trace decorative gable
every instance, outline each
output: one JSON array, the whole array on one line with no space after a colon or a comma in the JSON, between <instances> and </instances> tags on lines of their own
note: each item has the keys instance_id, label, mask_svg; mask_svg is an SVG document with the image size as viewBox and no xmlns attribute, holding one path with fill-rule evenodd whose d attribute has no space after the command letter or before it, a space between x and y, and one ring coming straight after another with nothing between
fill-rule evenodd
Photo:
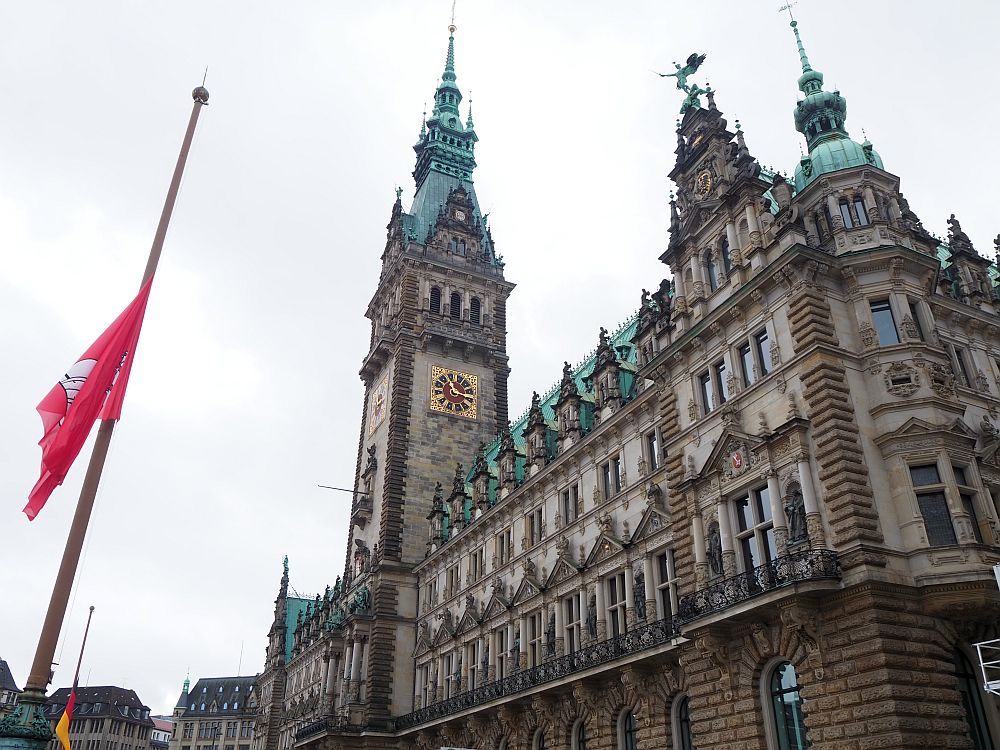
<instances>
[{"instance_id":1,"label":"decorative gable","mask_svg":"<svg viewBox=\"0 0 1000 750\"><path fill-rule=\"evenodd\" d=\"M501 596L494 592L485 608L483 619L490 619L494 617L506 614L510 604Z\"/></svg>"},{"instance_id":2,"label":"decorative gable","mask_svg":"<svg viewBox=\"0 0 1000 750\"><path fill-rule=\"evenodd\" d=\"M758 468L761 460L760 449L764 441L757 437L733 430L726 430L719 439L699 475L703 478L718 472L722 485L732 481Z\"/></svg>"},{"instance_id":3,"label":"decorative gable","mask_svg":"<svg viewBox=\"0 0 1000 750\"><path fill-rule=\"evenodd\" d=\"M561 554L557 559L552 571L545 582L546 589L556 584L578 575L579 569L573 562Z\"/></svg>"},{"instance_id":4,"label":"decorative gable","mask_svg":"<svg viewBox=\"0 0 1000 750\"><path fill-rule=\"evenodd\" d=\"M516 605L524 601L528 600L542 592L536 581L529 580L526 575L522 580L515 593L512 603Z\"/></svg>"},{"instance_id":5,"label":"decorative gable","mask_svg":"<svg viewBox=\"0 0 1000 750\"><path fill-rule=\"evenodd\" d=\"M669 518L656 505L650 505L644 513L635 531L632 535L629 541L635 543L642 539L654 535L668 527Z\"/></svg>"},{"instance_id":6,"label":"decorative gable","mask_svg":"<svg viewBox=\"0 0 1000 750\"><path fill-rule=\"evenodd\" d=\"M426 653L431 650L432 645L429 631L429 627L427 623L423 621L418 628L418 635L413 654L416 657Z\"/></svg>"},{"instance_id":7,"label":"decorative gable","mask_svg":"<svg viewBox=\"0 0 1000 750\"><path fill-rule=\"evenodd\" d=\"M625 548L623 541L616 538L607 533L602 533L597 539L586 560L586 566L590 567L616 555Z\"/></svg>"}]
</instances>

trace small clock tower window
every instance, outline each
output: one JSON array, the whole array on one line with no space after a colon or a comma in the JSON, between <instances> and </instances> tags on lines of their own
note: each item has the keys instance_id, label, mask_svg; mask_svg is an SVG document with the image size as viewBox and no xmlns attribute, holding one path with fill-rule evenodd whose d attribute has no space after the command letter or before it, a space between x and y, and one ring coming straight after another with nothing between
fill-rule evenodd
<instances>
[{"instance_id":1,"label":"small clock tower window","mask_svg":"<svg viewBox=\"0 0 1000 750\"><path fill-rule=\"evenodd\" d=\"M439 287L435 286L430 289L430 311L435 314L441 314L441 291Z\"/></svg>"},{"instance_id":2,"label":"small clock tower window","mask_svg":"<svg viewBox=\"0 0 1000 750\"><path fill-rule=\"evenodd\" d=\"M470 302L470 319L472 323L477 325L481 323L481 303L478 297L473 297Z\"/></svg>"},{"instance_id":3,"label":"small clock tower window","mask_svg":"<svg viewBox=\"0 0 1000 750\"><path fill-rule=\"evenodd\" d=\"M452 319L457 320L461 320L461 297L457 292L453 292L450 297L450 308L449 312Z\"/></svg>"}]
</instances>

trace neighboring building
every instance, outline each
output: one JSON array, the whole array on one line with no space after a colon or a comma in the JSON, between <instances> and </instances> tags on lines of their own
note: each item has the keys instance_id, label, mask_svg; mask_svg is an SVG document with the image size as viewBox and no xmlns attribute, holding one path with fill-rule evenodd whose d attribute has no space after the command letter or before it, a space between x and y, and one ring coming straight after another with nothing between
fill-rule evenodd
<instances>
[{"instance_id":1,"label":"neighboring building","mask_svg":"<svg viewBox=\"0 0 1000 750\"><path fill-rule=\"evenodd\" d=\"M0 659L0 716L7 714L12 712L17 704L18 697L21 692L15 682L10 669L6 661Z\"/></svg>"},{"instance_id":2,"label":"neighboring building","mask_svg":"<svg viewBox=\"0 0 1000 750\"><path fill-rule=\"evenodd\" d=\"M190 691L190 681L185 679L182 692L173 714L173 732L169 746L170 750L250 750L254 734L254 722L258 708L255 686L256 676L237 676L239 677L201 678Z\"/></svg>"},{"instance_id":3,"label":"neighboring building","mask_svg":"<svg viewBox=\"0 0 1000 750\"><path fill-rule=\"evenodd\" d=\"M167 750L168 746L173 734L174 722L170 717L162 716L151 716L154 725L150 733L150 746L151 750Z\"/></svg>"},{"instance_id":4,"label":"neighboring building","mask_svg":"<svg viewBox=\"0 0 1000 750\"><path fill-rule=\"evenodd\" d=\"M153 727L149 707L144 704L133 690L112 686L78 687L75 706L70 724L70 741L74 750L150 750L150 733ZM72 688L59 688L48 697L46 710L54 730L65 709ZM49 743L49 750L61 750L60 740L54 736Z\"/></svg>"},{"instance_id":5,"label":"neighboring building","mask_svg":"<svg viewBox=\"0 0 1000 750\"><path fill-rule=\"evenodd\" d=\"M676 136L668 247L660 257L672 273L622 326L598 334L598 348L508 427L505 304L511 290L471 185L476 134L459 116L452 37L432 116L420 129L412 208L393 205L378 287L367 309L373 341L360 371L366 386L345 575L315 600L291 598L286 560L259 689L258 750L465 747L486 750L586 750L996 747L1000 741L998 705L978 684L970 643L998 635L1000 596L990 567L1000 560L1000 296L990 262L979 256L953 216L947 244L926 232L870 142L854 142L846 131L846 101L811 66L793 23L802 66L794 124L809 146L790 181L759 166L738 126L731 131L711 92L690 85Z\"/></svg>"}]
</instances>

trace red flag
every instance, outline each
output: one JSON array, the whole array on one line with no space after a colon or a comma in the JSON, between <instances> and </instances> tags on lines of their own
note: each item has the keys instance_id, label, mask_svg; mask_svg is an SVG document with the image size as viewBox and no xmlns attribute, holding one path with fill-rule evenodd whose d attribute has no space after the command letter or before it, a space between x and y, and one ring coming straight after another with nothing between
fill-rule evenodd
<instances>
[{"instance_id":1,"label":"red flag","mask_svg":"<svg viewBox=\"0 0 1000 750\"><path fill-rule=\"evenodd\" d=\"M32 490L23 511L32 521L44 505L55 488L61 484L83 446L95 420L120 419L122 404L152 281L151 277L133 301L67 372L38 405L37 409L43 422L44 435L39 442L43 452L40 478Z\"/></svg>"}]
</instances>

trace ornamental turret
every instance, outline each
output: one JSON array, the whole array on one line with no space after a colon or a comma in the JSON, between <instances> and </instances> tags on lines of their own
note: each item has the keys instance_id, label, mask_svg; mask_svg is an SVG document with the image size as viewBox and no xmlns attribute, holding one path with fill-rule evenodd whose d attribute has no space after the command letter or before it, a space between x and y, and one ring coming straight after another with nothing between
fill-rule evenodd
<instances>
[{"instance_id":1,"label":"ornamental turret","mask_svg":"<svg viewBox=\"0 0 1000 750\"><path fill-rule=\"evenodd\" d=\"M802 72L798 80L798 87L804 97L797 102L794 112L795 128L806 137L808 153L801 158L794 175L795 188L798 192L822 174L867 164L882 169L883 165L881 158L867 139L861 144L851 139L846 128L847 101L838 91L825 91L823 87L824 75L811 65L799 33L797 20L792 19L790 24L796 40Z\"/></svg>"}]
</instances>

